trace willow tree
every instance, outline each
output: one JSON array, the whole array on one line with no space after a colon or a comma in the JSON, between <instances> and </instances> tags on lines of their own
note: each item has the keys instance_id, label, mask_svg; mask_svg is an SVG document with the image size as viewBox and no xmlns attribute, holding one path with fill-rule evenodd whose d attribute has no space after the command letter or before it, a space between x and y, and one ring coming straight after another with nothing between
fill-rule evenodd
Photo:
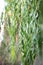
<instances>
[{"instance_id":1,"label":"willow tree","mask_svg":"<svg viewBox=\"0 0 43 65\"><path fill-rule=\"evenodd\" d=\"M14 0L6 0L7 1L8 5L5 7L5 18L6 18L7 26L6 28L8 32L10 37L10 47L9 48L10 48L10 56L12 57L10 58L12 63L15 63L16 61L19 62L20 60L18 58L20 52L19 52L19 33L20 33L20 23L21 23L20 21L21 21L21 1L20 0L18 1L16 0L14 1ZM18 59L18 61L17 60ZM16 59L17 58L17 59Z\"/></svg>"},{"instance_id":2,"label":"willow tree","mask_svg":"<svg viewBox=\"0 0 43 65\"><path fill-rule=\"evenodd\" d=\"M38 47L38 36L37 38L38 32L38 13L39 1L35 0L36 1L32 0L33 1L24 0L23 2L22 0L22 4L21 9L22 7L21 11L22 15L21 13L22 18L21 29L21 39L22 49L23 59L22 57L23 61L23 65L30 65L28 64L32 65L34 61L35 56L37 55ZM36 5L36 3L37 3L37 4Z\"/></svg>"},{"instance_id":3,"label":"willow tree","mask_svg":"<svg viewBox=\"0 0 43 65\"><path fill-rule=\"evenodd\" d=\"M36 56L34 63L34 65L43 65L43 13L42 15L43 11L43 0L40 0L39 9L39 13L38 22L39 32L38 36L39 40L38 38L38 43L39 51L38 56Z\"/></svg>"},{"instance_id":4,"label":"willow tree","mask_svg":"<svg viewBox=\"0 0 43 65\"><path fill-rule=\"evenodd\" d=\"M9 4L5 7L5 16L7 23L7 30L9 34L10 38L10 48L9 46L11 55L11 59L14 63L15 58L17 57L18 59L18 55L20 51L21 52L22 58L21 57L22 61L21 59L22 65L33 65L34 60L36 55L37 55L38 51L38 36L37 38L39 29L38 26L38 14L39 4L40 0L7 0L5 1ZM18 60L20 60L19 58Z\"/></svg>"}]
</instances>

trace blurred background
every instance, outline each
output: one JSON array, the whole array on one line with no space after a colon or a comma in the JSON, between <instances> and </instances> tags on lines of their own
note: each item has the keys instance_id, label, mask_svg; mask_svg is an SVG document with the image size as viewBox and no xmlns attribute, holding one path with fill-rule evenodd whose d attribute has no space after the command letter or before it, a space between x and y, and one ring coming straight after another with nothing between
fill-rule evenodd
<instances>
[{"instance_id":1,"label":"blurred background","mask_svg":"<svg viewBox=\"0 0 43 65\"><path fill-rule=\"evenodd\" d=\"M38 56L42 58L43 58L43 53L42 55L43 49L42 50L43 44L43 0L0 0L0 65L34 65L32 64L36 65L34 63L35 58Z\"/></svg>"}]
</instances>

